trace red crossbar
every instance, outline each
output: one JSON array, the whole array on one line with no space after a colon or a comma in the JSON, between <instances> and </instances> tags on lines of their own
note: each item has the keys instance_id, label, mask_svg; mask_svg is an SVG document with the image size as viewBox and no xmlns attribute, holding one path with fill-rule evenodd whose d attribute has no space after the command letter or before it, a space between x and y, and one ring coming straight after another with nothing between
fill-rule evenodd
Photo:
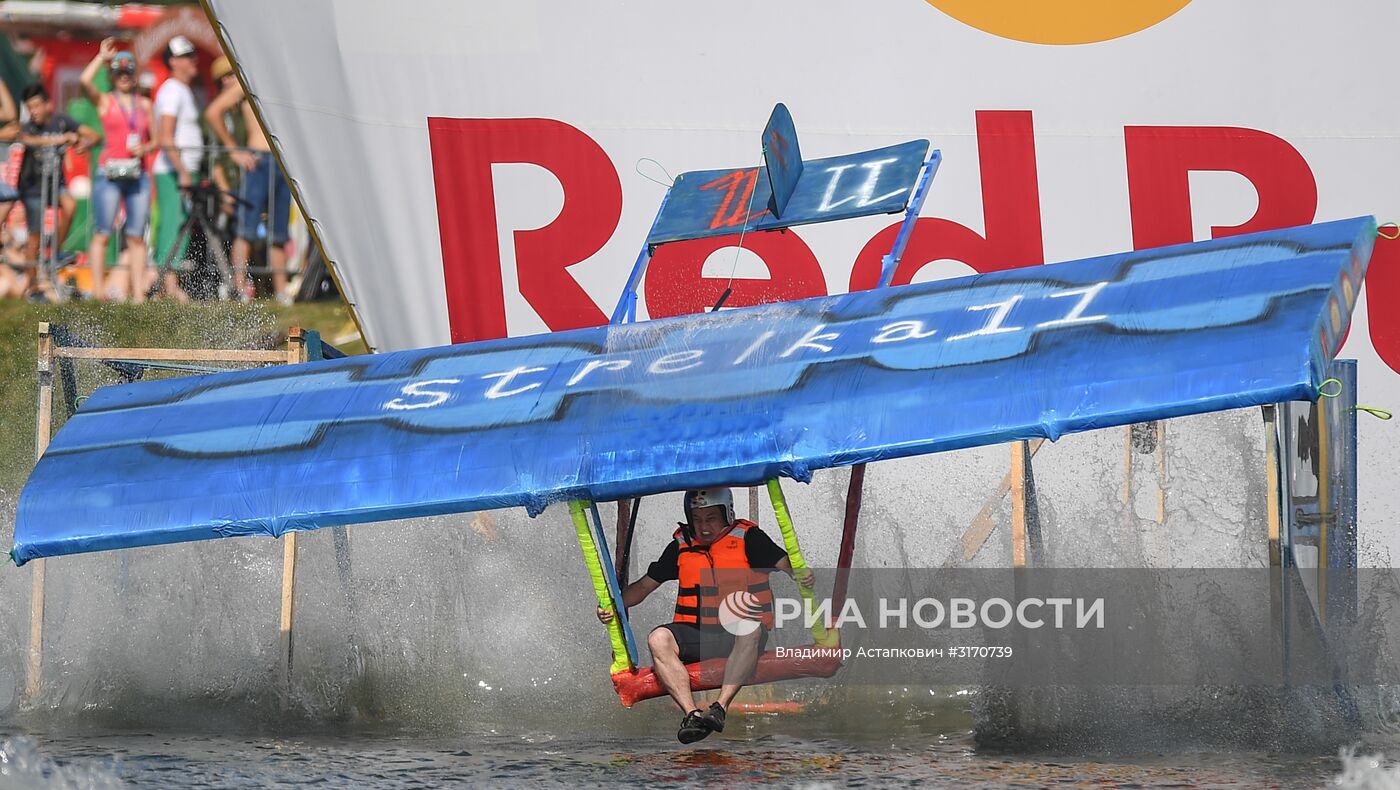
<instances>
[{"instance_id":1,"label":"red crossbar","mask_svg":"<svg viewBox=\"0 0 1400 790\"><path fill-rule=\"evenodd\" d=\"M760 654L754 674L748 685L755 685L784 680L811 677L831 677L842 665L840 647L824 648L811 645L801 648L793 648L797 655L779 658L774 650ZM623 706L631 708L637 701L667 695L650 666L636 670L619 672L612 675L612 679ZM712 690L722 687L726 658L714 658L686 665L692 691Z\"/></svg>"}]
</instances>

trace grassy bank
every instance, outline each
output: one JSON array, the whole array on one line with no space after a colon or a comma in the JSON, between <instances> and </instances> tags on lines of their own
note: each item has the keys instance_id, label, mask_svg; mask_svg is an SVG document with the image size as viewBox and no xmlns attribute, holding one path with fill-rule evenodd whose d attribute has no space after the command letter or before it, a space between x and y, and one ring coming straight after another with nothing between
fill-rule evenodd
<instances>
[{"instance_id":1,"label":"grassy bank","mask_svg":"<svg viewBox=\"0 0 1400 790\"><path fill-rule=\"evenodd\" d=\"M103 346L199 348L272 348L285 341L287 328L295 326L321 331L323 338L352 354L366 351L344 303L320 302L282 306L267 301L246 305L210 302L182 305L164 301L139 306L86 303L43 305L0 300L0 427L0 498L14 499L33 465L36 395L37 326L41 321L65 325L89 341ZM75 364L80 394L86 394L96 387L117 381L112 373L96 363L80 362ZM66 418L61 391L55 391L55 428Z\"/></svg>"}]
</instances>

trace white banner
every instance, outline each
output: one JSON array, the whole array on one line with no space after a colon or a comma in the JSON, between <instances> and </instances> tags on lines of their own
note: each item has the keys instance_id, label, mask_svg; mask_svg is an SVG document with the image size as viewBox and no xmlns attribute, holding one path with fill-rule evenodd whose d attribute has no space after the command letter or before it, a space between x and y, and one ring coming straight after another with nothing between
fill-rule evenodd
<instances>
[{"instance_id":1,"label":"white banner","mask_svg":"<svg viewBox=\"0 0 1400 790\"><path fill-rule=\"evenodd\" d=\"M896 283L1028 265L1362 214L1400 217L1400 104L1388 96L1400 7L1388 0L1324 4L1299 0L867 0L578 3L562 0L372 2L368 0L210 0L373 349L389 350L600 324L612 310L665 191L663 172L758 165L760 132L775 101L791 108L808 159L925 137L945 158ZM747 236L741 255L729 239L662 246L641 290L639 318L704 310L734 276L732 306L848 290L870 282L897 216ZM1400 242L1380 241L1344 355L1361 359L1361 403L1400 407ZM1362 417L1362 523L1396 517L1375 491L1395 490L1395 427Z\"/></svg>"}]
</instances>

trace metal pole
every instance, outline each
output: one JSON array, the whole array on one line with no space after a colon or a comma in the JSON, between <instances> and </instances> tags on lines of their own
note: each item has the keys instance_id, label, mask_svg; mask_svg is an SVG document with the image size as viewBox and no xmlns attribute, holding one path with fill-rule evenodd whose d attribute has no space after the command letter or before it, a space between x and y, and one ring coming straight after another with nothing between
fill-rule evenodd
<instances>
[{"instance_id":1,"label":"metal pole","mask_svg":"<svg viewBox=\"0 0 1400 790\"><path fill-rule=\"evenodd\" d=\"M275 162L271 162L268 168L268 180L267 199L265 206L267 213L267 219L265 225L266 238L265 253L265 262L269 277L273 277L272 269L273 245L274 238L273 229L276 221L273 215L276 210L275 191L275 179L279 173ZM281 298L281 294L273 293L274 300ZM272 155L266 154L270 160Z\"/></svg>"},{"instance_id":2,"label":"metal pole","mask_svg":"<svg viewBox=\"0 0 1400 790\"><path fill-rule=\"evenodd\" d=\"M931 183L941 162L941 152L934 149L924 163L917 181L914 194L906 210L905 216L891 251L882 260L882 268L877 287L886 287L891 283L908 241L911 236L924 203Z\"/></svg>"},{"instance_id":3,"label":"metal pole","mask_svg":"<svg viewBox=\"0 0 1400 790\"><path fill-rule=\"evenodd\" d=\"M33 263L35 267L35 286L39 285L45 276L47 267L47 251L51 241L51 232L48 225L48 210L53 198L53 191L51 157L51 150L49 146L43 146L36 151L40 164L40 187L41 195L40 206L38 255Z\"/></svg>"},{"instance_id":4,"label":"metal pole","mask_svg":"<svg viewBox=\"0 0 1400 790\"><path fill-rule=\"evenodd\" d=\"M653 247L649 238L664 212L670 193L669 187L661 202L646 240L636 260L617 303L610 317L609 323L613 325L635 322L636 291L653 255Z\"/></svg>"}]
</instances>

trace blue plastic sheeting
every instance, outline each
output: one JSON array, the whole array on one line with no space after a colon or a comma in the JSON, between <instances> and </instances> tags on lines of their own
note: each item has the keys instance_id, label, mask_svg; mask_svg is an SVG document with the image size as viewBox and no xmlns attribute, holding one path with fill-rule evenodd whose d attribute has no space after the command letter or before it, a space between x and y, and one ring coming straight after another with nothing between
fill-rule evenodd
<instances>
[{"instance_id":1,"label":"blue plastic sheeting","mask_svg":"<svg viewBox=\"0 0 1400 790\"><path fill-rule=\"evenodd\" d=\"M520 505L537 512L552 502L573 498L605 500L715 484L748 485L778 475L806 481L816 469L1252 405L1315 397L1349 320L1375 235L1374 220L1358 219L971 277L679 318L267 369L102 388L59 432L22 492L16 527L15 560L95 550L253 534Z\"/></svg>"},{"instance_id":2,"label":"blue plastic sheeting","mask_svg":"<svg viewBox=\"0 0 1400 790\"><path fill-rule=\"evenodd\" d=\"M766 167L694 171L681 174L670 188L666 202L647 239L649 245L691 239L721 236L903 211L911 197L929 145L925 139L874 150L802 162L796 182L780 218L773 215L770 204L774 197Z\"/></svg>"},{"instance_id":3,"label":"blue plastic sheeting","mask_svg":"<svg viewBox=\"0 0 1400 790\"><path fill-rule=\"evenodd\" d=\"M793 118L784 104L777 103L762 134L764 158L771 194L770 210L775 217L782 218L803 170L803 164Z\"/></svg>"}]
</instances>

